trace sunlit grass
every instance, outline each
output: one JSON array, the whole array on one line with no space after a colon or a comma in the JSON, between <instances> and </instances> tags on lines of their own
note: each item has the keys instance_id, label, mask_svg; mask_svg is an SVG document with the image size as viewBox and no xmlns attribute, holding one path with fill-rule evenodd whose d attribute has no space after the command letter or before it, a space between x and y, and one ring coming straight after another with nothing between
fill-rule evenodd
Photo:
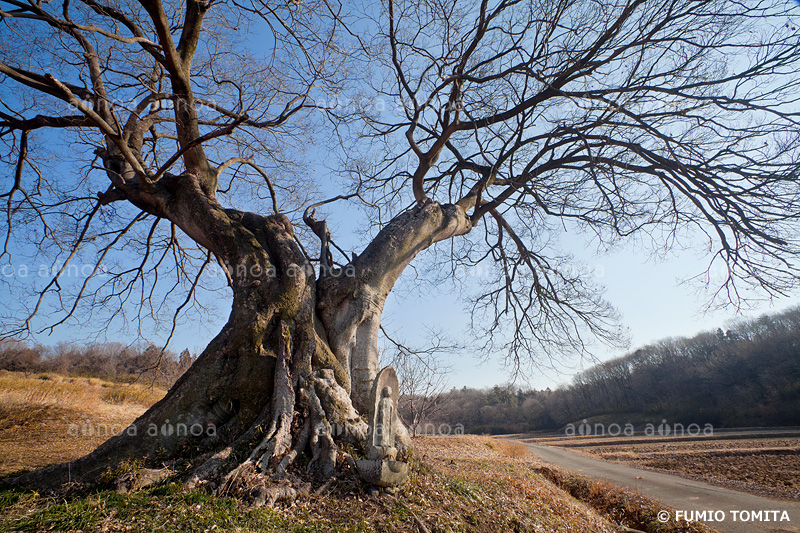
<instances>
[{"instance_id":1,"label":"sunlit grass","mask_svg":"<svg viewBox=\"0 0 800 533\"><path fill-rule=\"evenodd\" d=\"M354 532L396 533L419 530L482 533L521 531L611 533L617 528L552 484L536 468L540 463L521 445L486 437L461 436L416 438L417 449L410 457L410 478L395 495L374 496L349 472L338 473L338 480L324 496L298 500L289 507L270 509L247 509L234 499L216 497L205 492L189 491L182 484L168 483L124 495L102 490L55 498L28 492L0 491L0 531L167 531ZM0 425L17 422L11 429L0 433L0 467L5 459L5 472L73 459L88 452L106 438L102 436L67 435L66 427L77 424L95 426L128 423L162 392L139 384L128 386L92 378L68 378L55 375L34 376L0 373ZM11 469L7 456L17 454Z\"/></svg>"},{"instance_id":2,"label":"sunlit grass","mask_svg":"<svg viewBox=\"0 0 800 533\"><path fill-rule=\"evenodd\" d=\"M0 371L0 474L9 473L75 459L90 452L115 432L127 426L148 407L160 399L164 393L162 389L148 387L146 383L123 384L90 377L69 377L51 373L28 374Z\"/></svg>"},{"instance_id":3,"label":"sunlit grass","mask_svg":"<svg viewBox=\"0 0 800 533\"><path fill-rule=\"evenodd\" d=\"M52 407L90 411L102 406L98 402L117 405L128 403L132 403L148 407L163 397L165 391L142 383L122 384L105 381L97 378L67 377L49 373L26 376L20 373L0 372L0 406Z\"/></svg>"}]
</instances>

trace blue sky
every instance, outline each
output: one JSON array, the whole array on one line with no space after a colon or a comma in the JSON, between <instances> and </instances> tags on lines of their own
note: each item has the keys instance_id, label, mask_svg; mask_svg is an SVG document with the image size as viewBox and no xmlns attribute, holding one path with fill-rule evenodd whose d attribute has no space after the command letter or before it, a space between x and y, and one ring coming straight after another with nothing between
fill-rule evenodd
<instances>
[{"instance_id":1,"label":"blue sky","mask_svg":"<svg viewBox=\"0 0 800 533\"><path fill-rule=\"evenodd\" d=\"M709 261L701 246L686 246L659 259L652 259L646 247L622 246L609 253L600 253L591 241L579 235L568 235L562 245L565 250L575 255L576 266L606 288L606 297L622 314L622 324L629 332L631 349L671 336L691 336L701 331L722 327L737 316L734 308L703 313L709 295L683 280L703 272ZM428 329L438 329L454 341L467 343L471 340L469 303L449 285L437 285L416 276L414 268L406 271L387 301L384 316L384 327L396 338L411 345L424 346ZM508 382L511 370L504 365L504 352L480 353L471 347L460 352L443 354L442 359L453 369L448 379L453 387L485 387ZM206 295L203 303L212 309L207 320L201 321L191 316L182 320L170 347L176 353L187 347L198 354L225 323L231 306L230 296ZM527 369L527 375L516 383L542 389L568 382L576 372L593 364L593 360L576 356L558 361L556 369L546 365ZM360 251L365 246L357 231L359 220L358 209L351 205L342 204L331 207L329 222L335 240L346 250ZM57 328L51 336L38 336L37 341L49 344L64 340L87 341L88 330L81 319ZM745 312L743 316L755 316L800 304L800 298L796 296L773 300L764 300ZM612 350L596 345L594 354L600 361L622 355L627 350ZM130 342L135 340L134 334L108 330L107 340ZM0 299L9 308L19 293L5 292ZM152 342L164 342L164 333L147 336ZM321 175L331 171L318 166L317 172ZM415 265L422 266L423 256Z\"/></svg>"},{"instance_id":2,"label":"blue sky","mask_svg":"<svg viewBox=\"0 0 800 533\"><path fill-rule=\"evenodd\" d=\"M629 330L631 349L669 336L691 336L701 331L722 327L735 316L735 310L729 309L703 313L708 296L682 280L701 273L708 265L708 258L702 255L702 246L688 246L659 260L649 259L648 249L623 246L608 254L597 254L592 243L579 236L570 236L563 247L574 254L582 269L607 288L606 297L622 314L622 325ZM470 340L468 304L447 285L438 286L418 281L409 269L387 301L384 317L384 325L392 335L410 344L423 345L428 328L441 330L456 341ZM453 386L481 387L504 383L509 380L509 369L505 368L503 353L477 353L472 348L444 357L453 370L449 380ZM206 296L205 303L212 308L208 322L198 322L193 316L183 320L170 347L175 352L187 347L197 354L222 327L230 311L230 297ZM329 222L336 240L344 249L359 251L364 247L357 234L357 208L337 205ZM560 362L558 369L536 368L528 372L529 384L537 388L554 387L569 380L574 373L592 364L591 360L575 357ZM86 341L85 324L78 320L59 328L50 336L38 336L39 342L54 343L63 340ZM745 311L745 316L755 316L765 312L778 311L800 303L798 295L770 301L766 300ZM622 355L624 350L611 351L598 346L594 354L601 360ZM2 294L0 301L7 308L15 304L20 294L10 291ZM134 341L132 334L108 331L108 340ZM0 93L7 98L12 91L0 86ZM319 167L317 171L320 175L336 170ZM162 343L164 338L154 334L149 340Z\"/></svg>"},{"instance_id":3,"label":"blue sky","mask_svg":"<svg viewBox=\"0 0 800 533\"><path fill-rule=\"evenodd\" d=\"M693 250L673 253L661 260L650 260L645 252L629 246L607 256L585 251L582 258L588 271L595 275L606 289L606 297L622 314L622 325L629 330L630 350L667 337L692 336L699 332L723 327L732 320L778 311L800 304L798 296L771 300L765 299L738 314L733 308L705 312L706 295L685 280L705 270L708 260L695 255ZM438 325L457 339L468 335L469 317L462 300L456 295L442 291L422 290L417 292L401 281L399 289L387 302L384 322L390 332L406 333L428 326ZM465 353L449 357L453 371L449 379L453 386L484 387L509 381L509 370L503 366L503 353L491 354ZM542 389L569 382L574 373L593 364L592 359L573 358L562 360L557 368L542 366L529 370L527 379L517 383ZM604 360L623 355L628 350L612 350L598 345L595 350L596 359Z\"/></svg>"},{"instance_id":4,"label":"blue sky","mask_svg":"<svg viewBox=\"0 0 800 533\"><path fill-rule=\"evenodd\" d=\"M593 278L606 289L605 296L621 313L622 326L627 329L630 340L629 348L613 350L601 345L593 346L594 359L577 355L557 361L555 365L544 364L527 369L526 376L517 380L518 384L542 389L569 382L574 374L602 360L624 355L627 351L667 337L692 336L700 332L725 326L733 320L779 311L800 304L800 294L771 300L759 293L743 293L753 299L750 307L739 312L734 307L706 310L711 295L688 279L703 273L708 267L710 259L706 242L699 240L697 235L685 235L680 249L676 248L656 258L651 252L652 245L623 243L608 253L597 249L596 243L586 236L568 234L561 244L565 251L575 256L575 267ZM425 279L423 267L418 278L413 268L408 268L386 302L383 325L392 336L412 346L424 346L428 329L439 330L456 342L471 342L469 303L448 284L437 285ZM452 386L484 387L507 383L512 371L504 364L504 352L482 353L468 349L461 352L442 355L443 359L452 369L449 379ZM360 250L364 245L356 236L357 217L342 206L330 215L329 224L335 240L347 250ZM716 265L711 272L711 282L720 282L722 273ZM424 266L424 255L411 265Z\"/></svg>"}]
</instances>

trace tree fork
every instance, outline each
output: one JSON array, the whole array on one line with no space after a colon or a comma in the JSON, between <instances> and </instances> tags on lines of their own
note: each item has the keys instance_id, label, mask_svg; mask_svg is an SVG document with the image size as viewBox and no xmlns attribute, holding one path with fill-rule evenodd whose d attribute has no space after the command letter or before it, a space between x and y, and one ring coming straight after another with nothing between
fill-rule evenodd
<instances>
[{"instance_id":1,"label":"tree fork","mask_svg":"<svg viewBox=\"0 0 800 533\"><path fill-rule=\"evenodd\" d=\"M314 313L315 283L313 271L292 239L291 228L284 217L260 217L243 213L239 219L244 227L250 226L257 241L264 244L270 261L262 264L255 274L234 273L234 303L228 323L166 395L120 434L110 439L89 455L73 462L53 466L21 476L10 482L17 487L53 488L69 481L90 483L124 461L144 459L179 466L179 461L201 460L189 479L192 484L217 478L227 468L244 459L264 470L284 472L310 441L317 464L329 472L334 432L329 429L333 424L340 424L342 437L355 441L365 436L366 430L336 376L341 373L324 340L318 336ZM202 432L181 431L181 428L203 428ZM309 417L310 403L314 403L313 416ZM297 426L309 428L297 433ZM245 449L249 455L239 457Z\"/></svg>"},{"instance_id":2,"label":"tree fork","mask_svg":"<svg viewBox=\"0 0 800 533\"><path fill-rule=\"evenodd\" d=\"M315 278L313 268L294 241L291 224L283 215L266 216L219 209L215 201L199 200L206 211L195 220L216 220L218 227L205 230L207 243L221 243L220 250L237 249L229 264L235 300L227 325L165 396L122 433L110 439L91 454L72 463L58 465L14 479L13 484L23 487L54 487L70 480L89 484L124 461L138 460L169 465L184 470L190 487L209 482L221 492L255 502L268 502L298 456L308 450L310 471L323 482L334 474L340 442L363 447L369 429L360 414L368 414L367 395L378 368L377 340L383 302L404 268L418 253L437 241L469 231L472 227L463 207L426 202L397 216L352 264L354 275ZM178 427L204 428L201 436L179 431ZM401 427L398 437L402 444L410 445L408 434ZM239 240L233 247L225 239Z\"/></svg>"},{"instance_id":3,"label":"tree fork","mask_svg":"<svg viewBox=\"0 0 800 533\"><path fill-rule=\"evenodd\" d=\"M377 343L383 306L389 293L404 270L419 253L437 242L468 233L473 225L463 206L425 200L396 216L383 228L362 253L352 261L353 276L330 276L319 279L317 309L328 336L330 347L340 363L349 373L354 405L361 413L365 412L373 381L379 369Z\"/></svg>"}]
</instances>

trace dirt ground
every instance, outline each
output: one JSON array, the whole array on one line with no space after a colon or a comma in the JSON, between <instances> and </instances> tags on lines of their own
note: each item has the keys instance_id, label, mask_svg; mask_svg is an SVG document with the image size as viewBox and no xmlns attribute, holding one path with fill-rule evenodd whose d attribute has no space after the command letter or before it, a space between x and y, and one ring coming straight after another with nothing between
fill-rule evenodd
<instances>
[{"instance_id":1,"label":"dirt ground","mask_svg":"<svg viewBox=\"0 0 800 533\"><path fill-rule=\"evenodd\" d=\"M176 529L211 530L224 523L222 530L248 531L368 531L391 533L418 531L468 531L478 533L510 531L589 533L614 533L624 530L623 524L658 533L706 533L713 530L699 524L657 520L656 511L665 508L659 503L613 486L582 479L554 479L524 445L470 435L455 437L428 437L415 439L410 478L394 496L385 498L368 494L363 484L343 475L325 496L299 500L289 506L245 512L227 500L166 486L124 497L108 491L67 502L35 494L0 493L0 530L73 530L152 531L170 522ZM0 475L81 457L114 433L121 430L162 395L164 391L103 381L95 378L74 378L49 374L30 376L0 371ZM204 502L204 516L198 516L199 500Z\"/></svg>"},{"instance_id":2,"label":"dirt ground","mask_svg":"<svg viewBox=\"0 0 800 533\"><path fill-rule=\"evenodd\" d=\"M800 500L800 437L780 438L759 437L755 438L701 438L690 440L665 437L661 439L632 437L623 441L619 438L574 437L567 439L535 439L538 443L568 447L571 451L610 461L637 467L679 474L696 479L772 497Z\"/></svg>"}]
</instances>

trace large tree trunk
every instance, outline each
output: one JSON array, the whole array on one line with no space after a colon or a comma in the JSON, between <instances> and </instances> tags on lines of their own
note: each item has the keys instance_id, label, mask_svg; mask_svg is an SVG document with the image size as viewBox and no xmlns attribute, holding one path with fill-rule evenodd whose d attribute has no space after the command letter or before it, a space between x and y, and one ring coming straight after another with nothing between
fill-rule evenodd
<instances>
[{"instance_id":1,"label":"large tree trunk","mask_svg":"<svg viewBox=\"0 0 800 533\"><path fill-rule=\"evenodd\" d=\"M355 273L353 277L329 277L318 280L318 310L328 333L331 348L342 366L349 370L353 400L356 407L361 410L367 409L366 401L378 368L378 351L377 342L384 303L398 278L416 255L436 242L467 233L472 229L472 223L462 207L455 205L442 205L427 201L399 215L389 222L354 262Z\"/></svg>"},{"instance_id":2,"label":"large tree trunk","mask_svg":"<svg viewBox=\"0 0 800 533\"><path fill-rule=\"evenodd\" d=\"M355 448L365 445L367 426L361 415L367 415L369 392L378 369L378 333L384 301L401 272L417 254L434 242L470 231L472 225L461 207L426 202L396 217L350 265L319 278L295 241L289 220L279 215L268 217L222 209L219 204L198 194L198 188L190 186L188 192L173 188L169 193L178 198L187 193L191 200L176 203L188 207L163 212L185 232L214 252L227 267L234 295L232 312L226 325L166 396L121 433L84 458L24 475L13 481L18 486L41 488L71 481L90 483L124 461L167 462L184 471L189 483L209 482L230 493L248 492L239 480L283 476L299 453L311 455L310 469L320 478L330 477L336 467L337 450L344 441ZM407 433L401 432L399 439L408 445ZM263 489L255 500L265 501Z\"/></svg>"}]
</instances>

